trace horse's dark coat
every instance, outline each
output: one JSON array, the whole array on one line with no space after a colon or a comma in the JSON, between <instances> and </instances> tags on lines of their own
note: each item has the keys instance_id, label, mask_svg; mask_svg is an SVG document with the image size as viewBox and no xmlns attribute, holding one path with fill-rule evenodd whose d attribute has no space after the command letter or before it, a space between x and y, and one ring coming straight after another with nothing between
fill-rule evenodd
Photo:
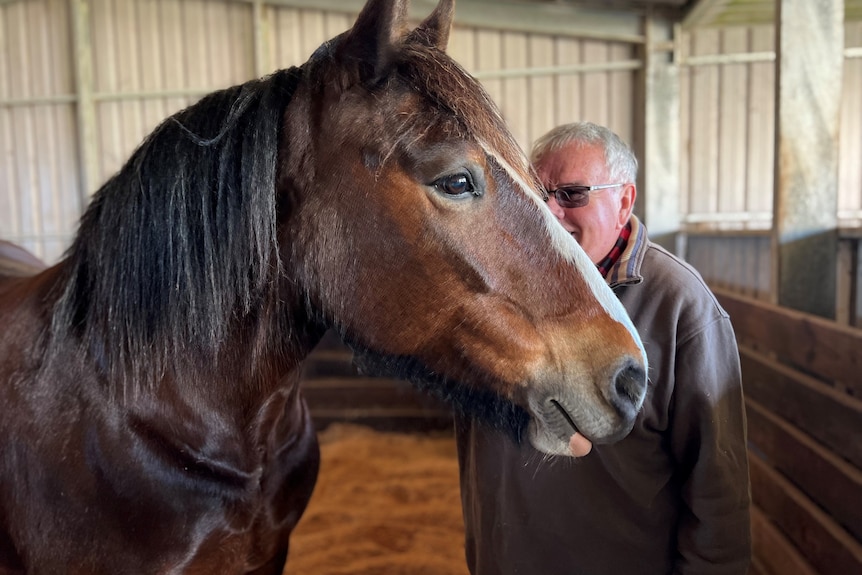
<instances>
[{"instance_id":1,"label":"horse's dark coat","mask_svg":"<svg viewBox=\"0 0 862 575\"><path fill-rule=\"evenodd\" d=\"M443 52L452 18L452 1L446 0L416 29L405 33L405 0L369 0L352 30L322 46L305 65L215 93L166 120L140 146L121 170L97 192L63 261L45 270L25 255L0 263L0 575L199 573L282 573L290 535L310 497L320 461L316 439L298 384L300 363L328 327L334 327L368 364L407 376L520 438L526 426L551 448L566 450L572 422L537 420L543 405L589 402L609 437L632 423L610 410L593 387L612 389L619 365L641 360L632 334L598 300L576 264L573 240L561 234L537 200L528 164L483 89ZM537 294L533 283L538 276L559 279ZM574 338L589 321L591 337Z\"/></svg>"}]
</instances>

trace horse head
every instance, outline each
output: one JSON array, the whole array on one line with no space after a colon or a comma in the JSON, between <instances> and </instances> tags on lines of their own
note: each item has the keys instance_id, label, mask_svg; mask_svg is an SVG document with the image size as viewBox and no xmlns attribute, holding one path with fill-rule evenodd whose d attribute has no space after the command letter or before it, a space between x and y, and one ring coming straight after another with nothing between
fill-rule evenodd
<instances>
[{"instance_id":1,"label":"horse head","mask_svg":"<svg viewBox=\"0 0 862 575\"><path fill-rule=\"evenodd\" d=\"M524 153L512 137L493 102L479 84L444 52L453 18L453 0L445 0L414 30L406 30L406 1L369 0L352 29L322 46L305 66L296 97L287 110L283 138L292 140L292 147L283 146L278 179L279 205L285 206L282 225L285 268L291 269L309 307L350 342L366 366L405 376L447 397L466 412L482 416L520 436L526 425L533 446L549 454L568 454L570 437L577 431L597 443L617 440L629 431L645 396L647 360L640 339L622 307L587 256L551 215Z\"/></svg>"}]
</instances>

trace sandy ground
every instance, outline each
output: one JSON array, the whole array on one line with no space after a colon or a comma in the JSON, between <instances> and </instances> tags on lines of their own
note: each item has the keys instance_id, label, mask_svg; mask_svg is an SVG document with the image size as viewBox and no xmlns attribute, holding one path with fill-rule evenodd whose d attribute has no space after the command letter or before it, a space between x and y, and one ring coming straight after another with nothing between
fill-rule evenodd
<instances>
[{"instance_id":1,"label":"sandy ground","mask_svg":"<svg viewBox=\"0 0 862 575\"><path fill-rule=\"evenodd\" d=\"M309 507L291 538L291 545L285 575L467 575L463 552L463 524L460 506L456 452L452 433L422 434L381 433L362 426L334 424L320 434L322 459L320 475Z\"/></svg>"}]
</instances>

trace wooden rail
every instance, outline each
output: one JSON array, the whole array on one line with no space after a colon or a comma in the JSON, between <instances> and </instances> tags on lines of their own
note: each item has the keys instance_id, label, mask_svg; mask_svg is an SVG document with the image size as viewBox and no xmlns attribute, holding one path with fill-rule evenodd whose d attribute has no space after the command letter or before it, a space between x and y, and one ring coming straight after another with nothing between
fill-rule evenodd
<instances>
[{"instance_id":1,"label":"wooden rail","mask_svg":"<svg viewBox=\"0 0 862 575\"><path fill-rule=\"evenodd\" d=\"M862 330L717 289L715 293L731 317L739 344L747 411L753 506L754 572L765 575L842 575L862 572Z\"/></svg>"}]
</instances>

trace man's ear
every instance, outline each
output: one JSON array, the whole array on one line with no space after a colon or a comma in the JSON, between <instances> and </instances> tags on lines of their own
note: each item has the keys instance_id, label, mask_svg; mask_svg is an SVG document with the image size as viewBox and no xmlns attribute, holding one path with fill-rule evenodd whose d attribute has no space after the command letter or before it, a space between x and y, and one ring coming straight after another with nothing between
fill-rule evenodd
<instances>
[{"instance_id":1,"label":"man's ear","mask_svg":"<svg viewBox=\"0 0 862 575\"><path fill-rule=\"evenodd\" d=\"M345 35L336 50L336 58L342 60L348 70L356 70L359 76L356 80L362 83L375 83L385 75L392 61L396 43L401 42L406 30L408 0L369 0L358 16L354 25Z\"/></svg>"},{"instance_id":2,"label":"man's ear","mask_svg":"<svg viewBox=\"0 0 862 575\"><path fill-rule=\"evenodd\" d=\"M636 185L632 183L623 184L623 189L620 198L620 207L618 225L622 228L629 220L633 212L634 207L637 194Z\"/></svg>"},{"instance_id":3,"label":"man's ear","mask_svg":"<svg viewBox=\"0 0 862 575\"><path fill-rule=\"evenodd\" d=\"M410 39L416 39L429 45L436 47L442 51L446 49L452 24L454 17L454 0L440 0L437 6L431 14L415 29L410 34Z\"/></svg>"}]
</instances>

